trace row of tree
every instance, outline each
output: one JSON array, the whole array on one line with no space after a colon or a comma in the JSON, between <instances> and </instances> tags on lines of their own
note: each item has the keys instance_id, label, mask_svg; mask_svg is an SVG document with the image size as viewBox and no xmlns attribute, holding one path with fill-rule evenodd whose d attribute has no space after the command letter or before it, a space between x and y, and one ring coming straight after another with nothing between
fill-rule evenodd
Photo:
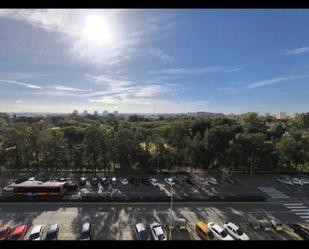
<instances>
[{"instance_id":1,"label":"row of tree","mask_svg":"<svg viewBox=\"0 0 309 249\"><path fill-rule=\"evenodd\" d=\"M237 118L194 118L182 117L160 120L154 120L133 116L126 118L110 115L106 117L96 116L79 117L74 115L51 117L10 117L5 114L0 114L0 165L8 169L47 170L55 171L60 170L118 170L124 172L134 171L147 172L166 170L219 170L223 169L227 170L253 173L259 171L309 171L309 113L301 114L296 119L282 120L276 120L271 117L261 117L254 113L246 113Z\"/></svg>"}]
</instances>

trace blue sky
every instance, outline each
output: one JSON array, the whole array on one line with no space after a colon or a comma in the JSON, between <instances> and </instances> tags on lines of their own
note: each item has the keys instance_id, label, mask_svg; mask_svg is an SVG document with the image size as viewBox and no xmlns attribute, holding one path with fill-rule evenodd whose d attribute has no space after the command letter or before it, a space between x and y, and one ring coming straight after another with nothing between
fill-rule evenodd
<instances>
[{"instance_id":1,"label":"blue sky","mask_svg":"<svg viewBox=\"0 0 309 249\"><path fill-rule=\"evenodd\" d=\"M309 10L301 9L288 10L262 9L220 9L136 10L96 9L62 10L0 9L0 112L70 112L74 109L81 111L86 109L90 112L102 110L138 113L194 112L199 111L231 113L240 113L253 111L261 113L283 111L292 112L307 112L309 104Z\"/></svg>"}]
</instances>

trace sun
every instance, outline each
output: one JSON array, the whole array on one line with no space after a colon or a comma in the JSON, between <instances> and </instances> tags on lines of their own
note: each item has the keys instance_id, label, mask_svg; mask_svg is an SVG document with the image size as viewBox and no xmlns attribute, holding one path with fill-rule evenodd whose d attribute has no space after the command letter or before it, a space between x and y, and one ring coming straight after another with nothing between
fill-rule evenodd
<instances>
[{"instance_id":1,"label":"sun","mask_svg":"<svg viewBox=\"0 0 309 249\"><path fill-rule=\"evenodd\" d=\"M86 37L86 38L97 44L107 44L111 43L112 39L111 30L110 32L110 27L107 22L103 18L103 17L96 15L92 15L87 18L87 19L86 23L84 27L84 33Z\"/></svg>"}]
</instances>

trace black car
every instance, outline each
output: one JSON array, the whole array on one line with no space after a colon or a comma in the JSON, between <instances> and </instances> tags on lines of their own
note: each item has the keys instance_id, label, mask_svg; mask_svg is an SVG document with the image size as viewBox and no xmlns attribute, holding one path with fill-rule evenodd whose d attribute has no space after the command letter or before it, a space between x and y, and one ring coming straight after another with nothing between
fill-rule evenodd
<instances>
[{"instance_id":1,"label":"black car","mask_svg":"<svg viewBox=\"0 0 309 249\"><path fill-rule=\"evenodd\" d=\"M108 179L105 177L100 177L100 183L102 186L106 186L109 185Z\"/></svg>"},{"instance_id":2,"label":"black car","mask_svg":"<svg viewBox=\"0 0 309 249\"><path fill-rule=\"evenodd\" d=\"M98 177L92 177L91 180L91 185L93 186L97 186L99 182L99 181Z\"/></svg>"},{"instance_id":3,"label":"black car","mask_svg":"<svg viewBox=\"0 0 309 249\"><path fill-rule=\"evenodd\" d=\"M194 184L190 178L188 178L184 181L187 181L185 182L191 185L195 185Z\"/></svg>"},{"instance_id":4,"label":"black car","mask_svg":"<svg viewBox=\"0 0 309 249\"><path fill-rule=\"evenodd\" d=\"M15 183L15 184L19 184L24 182L27 181L27 178L20 178L16 180Z\"/></svg>"},{"instance_id":5,"label":"black car","mask_svg":"<svg viewBox=\"0 0 309 249\"><path fill-rule=\"evenodd\" d=\"M298 224L294 223L293 224L289 224L289 225L297 235L298 235L303 239L305 240L309 240L309 230L302 226Z\"/></svg>"},{"instance_id":6,"label":"black car","mask_svg":"<svg viewBox=\"0 0 309 249\"><path fill-rule=\"evenodd\" d=\"M70 191L77 191L78 189L78 185L76 183L70 182L69 182L67 186L67 190Z\"/></svg>"},{"instance_id":7,"label":"black car","mask_svg":"<svg viewBox=\"0 0 309 249\"><path fill-rule=\"evenodd\" d=\"M136 178L131 178L129 181L131 184L136 186L140 185L140 181Z\"/></svg>"},{"instance_id":8,"label":"black car","mask_svg":"<svg viewBox=\"0 0 309 249\"><path fill-rule=\"evenodd\" d=\"M51 224L49 228L46 236L46 240L57 240L58 236L59 228L57 224Z\"/></svg>"},{"instance_id":9,"label":"black car","mask_svg":"<svg viewBox=\"0 0 309 249\"><path fill-rule=\"evenodd\" d=\"M88 222L87 222L83 224L80 237L80 240L91 240L91 224Z\"/></svg>"},{"instance_id":10,"label":"black car","mask_svg":"<svg viewBox=\"0 0 309 249\"><path fill-rule=\"evenodd\" d=\"M79 185L82 186L86 186L86 180L88 180L84 177L81 177L79 180Z\"/></svg>"},{"instance_id":11,"label":"black car","mask_svg":"<svg viewBox=\"0 0 309 249\"><path fill-rule=\"evenodd\" d=\"M150 179L144 178L142 179L141 180L141 181L144 185L149 186L151 185L150 181L148 180Z\"/></svg>"}]
</instances>

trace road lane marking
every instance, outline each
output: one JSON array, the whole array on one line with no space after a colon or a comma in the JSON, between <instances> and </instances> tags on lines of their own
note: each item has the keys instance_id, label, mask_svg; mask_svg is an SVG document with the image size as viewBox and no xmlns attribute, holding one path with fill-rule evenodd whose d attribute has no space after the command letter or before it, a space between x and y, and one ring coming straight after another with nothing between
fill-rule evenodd
<instances>
[{"instance_id":1,"label":"road lane marking","mask_svg":"<svg viewBox=\"0 0 309 249\"><path fill-rule=\"evenodd\" d=\"M299 205L304 205L301 203L284 203L283 205L287 206L292 205L290 206L296 205L294 206Z\"/></svg>"}]
</instances>

